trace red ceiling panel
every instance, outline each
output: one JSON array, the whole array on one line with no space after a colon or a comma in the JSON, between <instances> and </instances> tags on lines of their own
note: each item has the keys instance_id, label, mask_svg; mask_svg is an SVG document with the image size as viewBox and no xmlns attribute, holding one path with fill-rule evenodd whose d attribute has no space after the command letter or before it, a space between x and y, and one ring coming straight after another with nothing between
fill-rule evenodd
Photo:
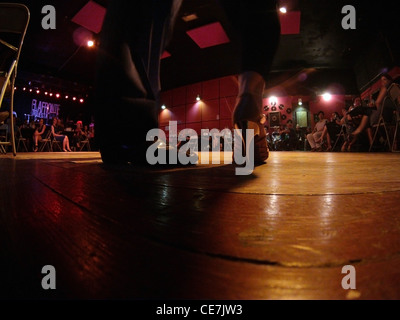
<instances>
[{"instance_id":1,"label":"red ceiling panel","mask_svg":"<svg viewBox=\"0 0 400 320\"><path fill-rule=\"evenodd\" d=\"M223 28L219 22L215 22L201 27L190 30L186 32L192 39L200 48L205 48L222 44L230 42L230 41Z\"/></svg>"},{"instance_id":2,"label":"red ceiling panel","mask_svg":"<svg viewBox=\"0 0 400 320\"><path fill-rule=\"evenodd\" d=\"M102 27L103 22L106 11L106 9L102 6L93 1L89 1L72 19L71 21L78 24L87 29L96 33L99 33Z\"/></svg>"}]
</instances>

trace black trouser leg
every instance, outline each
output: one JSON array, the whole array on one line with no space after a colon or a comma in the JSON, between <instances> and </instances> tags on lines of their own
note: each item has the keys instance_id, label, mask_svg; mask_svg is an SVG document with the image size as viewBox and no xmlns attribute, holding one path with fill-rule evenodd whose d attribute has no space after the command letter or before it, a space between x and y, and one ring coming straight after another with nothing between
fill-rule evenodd
<instances>
[{"instance_id":1,"label":"black trouser leg","mask_svg":"<svg viewBox=\"0 0 400 320\"><path fill-rule=\"evenodd\" d=\"M160 59L182 0L137 0L133 1L119 0L112 0L108 7L102 30L97 62L95 87L96 103L94 107L96 131L96 136L103 158L106 162L115 162L132 158L144 160L146 148L146 135L149 130L158 127L157 99L160 88L159 81Z\"/></svg>"}]
</instances>

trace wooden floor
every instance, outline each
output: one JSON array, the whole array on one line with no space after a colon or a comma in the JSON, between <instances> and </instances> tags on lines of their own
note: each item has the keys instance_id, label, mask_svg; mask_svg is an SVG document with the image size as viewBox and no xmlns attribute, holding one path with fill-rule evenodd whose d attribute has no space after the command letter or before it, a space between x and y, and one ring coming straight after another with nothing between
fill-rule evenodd
<instances>
[{"instance_id":1,"label":"wooden floor","mask_svg":"<svg viewBox=\"0 0 400 320\"><path fill-rule=\"evenodd\" d=\"M272 152L267 164L255 168L251 176L236 176L233 164L200 165L184 168L166 168L104 167L97 152L74 153L19 153L15 159L10 155L0 155L0 298L11 299L213 299L243 300L334 299L400 299L400 153L342 153ZM56 290L43 290L42 285L42 266L53 265L56 271ZM355 266L356 288L345 290L342 286L344 265Z\"/></svg>"}]
</instances>

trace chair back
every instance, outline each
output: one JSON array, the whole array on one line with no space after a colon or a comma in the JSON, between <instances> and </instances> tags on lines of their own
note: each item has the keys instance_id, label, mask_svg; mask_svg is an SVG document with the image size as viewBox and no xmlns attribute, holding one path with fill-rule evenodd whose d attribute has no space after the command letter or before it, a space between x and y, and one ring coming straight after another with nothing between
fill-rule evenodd
<instances>
[{"instance_id":1,"label":"chair back","mask_svg":"<svg viewBox=\"0 0 400 320\"><path fill-rule=\"evenodd\" d=\"M23 42L26 34L30 18L30 14L29 10L25 5L17 3L0 3L0 46L11 52L7 57L11 62L7 64L2 61L1 62L2 67L0 71L0 88L1 92L0 97L0 106L7 88L7 93L9 93L13 88L17 70L17 66L19 59ZM13 38L17 35L17 39ZM11 41L11 36L13 36Z\"/></svg>"}]
</instances>

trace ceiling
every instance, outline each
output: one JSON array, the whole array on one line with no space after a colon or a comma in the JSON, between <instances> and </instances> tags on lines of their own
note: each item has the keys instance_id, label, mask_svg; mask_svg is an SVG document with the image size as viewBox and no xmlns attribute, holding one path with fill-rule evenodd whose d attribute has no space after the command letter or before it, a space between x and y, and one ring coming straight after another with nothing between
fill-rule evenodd
<instances>
[{"instance_id":1,"label":"ceiling","mask_svg":"<svg viewBox=\"0 0 400 320\"><path fill-rule=\"evenodd\" d=\"M347 93L355 93L383 68L398 63L399 41L396 27L394 0L392 7L371 6L367 1L321 0L281 0L288 8L289 12L300 12L300 32L296 34L282 34L278 51L274 60L268 87L285 84L288 94L305 94L314 92L330 85L340 87ZM93 84L94 67L96 55L96 48L79 47L76 41L77 34L91 33L94 38L98 37L97 33L86 29L71 20L87 4L88 0L22 1L31 9L31 20L24 45L19 68L19 82L29 81L43 87L66 87L70 90L88 90ZM202 49L188 36L187 31L213 23L218 21L229 37L232 31L216 0L184 0L175 27L172 39L166 50L172 55L161 60L161 83L164 90L192 83L238 73L233 52L237 51L237 44L231 41ZM345 4L352 4L356 9L356 30L343 30L341 23L345 15L340 12ZM49 4L56 8L56 30L44 30L40 25L44 16L41 12L42 7ZM193 13L199 18L188 22L182 21L182 16ZM108 0L95 0L96 3L106 8ZM382 42L385 47L384 54L379 48Z\"/></svg>"}]
</instances>

